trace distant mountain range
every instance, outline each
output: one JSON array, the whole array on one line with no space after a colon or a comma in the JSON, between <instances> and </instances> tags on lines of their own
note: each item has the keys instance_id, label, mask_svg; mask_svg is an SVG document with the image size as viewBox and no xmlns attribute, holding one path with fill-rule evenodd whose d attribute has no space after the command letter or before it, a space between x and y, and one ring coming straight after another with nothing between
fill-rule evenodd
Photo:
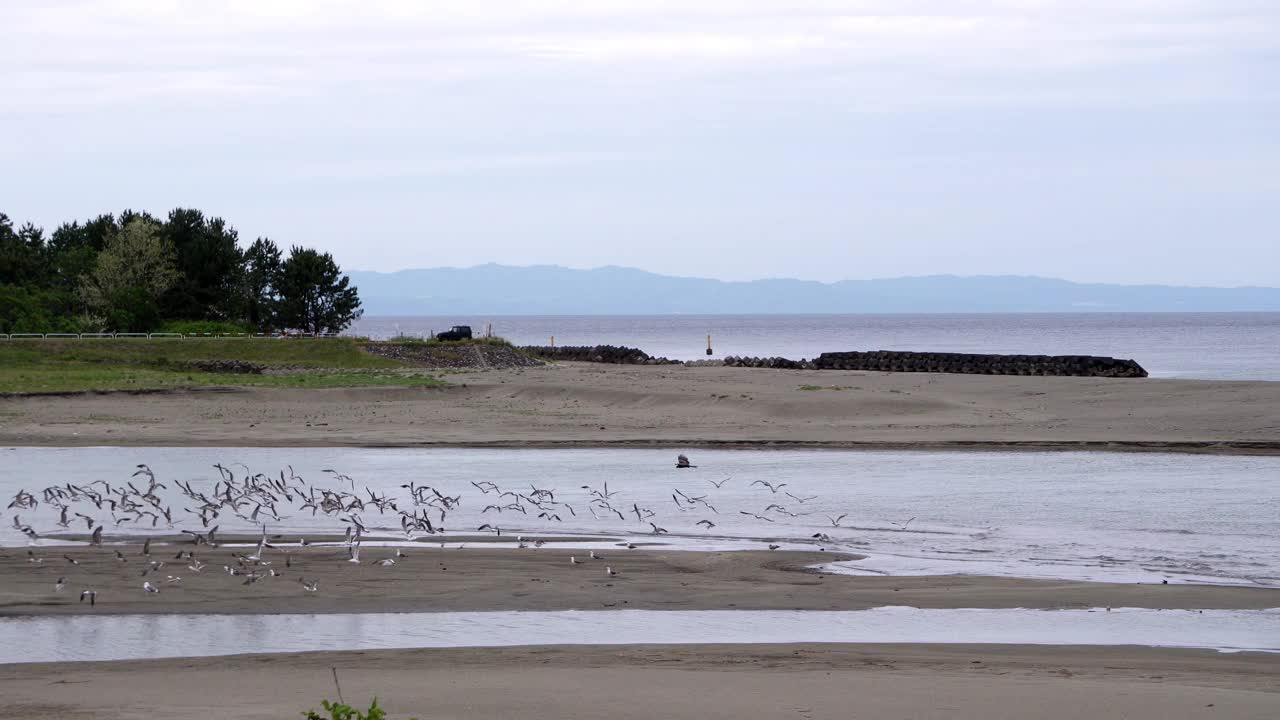
<instances>
[{"instance_id":1,"label":"distant mountain range","mask_svg":"<svg viewBox=\"0 0 1280 720\"><path fill-rule=\"evenodd\" d=\"M1125 311L1136 312L1280 311L1280 288L1257 287L1223 288L1145 285L1085 284L1050 278L1015 276L931 276L824 283L791 279L770 279L742 282L668 276L614 266L583 270L552 266L517 267L490 264L467 268L412 269L389 273L354 271L347 274L358 288L367 315L508 314L512 315L647 314L1051 312Z\"/></svg>"}]
</instances>

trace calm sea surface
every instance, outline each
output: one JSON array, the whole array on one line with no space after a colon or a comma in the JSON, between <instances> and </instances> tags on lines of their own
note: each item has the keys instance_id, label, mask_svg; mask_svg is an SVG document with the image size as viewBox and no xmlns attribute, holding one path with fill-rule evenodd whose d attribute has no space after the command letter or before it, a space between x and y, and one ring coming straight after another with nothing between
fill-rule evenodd
<instances>
[{"instance_id":1,"label":"calm sea surface","mask_svg":"<svg viewBox=\"0 0 1280 720\"><path fill-rule=\"evenodd\" d=\"M552 335L558 345L614 344L638 347L653 355L685 360L705 358L706 336L711 335L715 358L736 355L812 358L825 351L894 350L1028 354L1090 354L1135 359L1155 377L1280 380L1280 313L1085 313L1077 314L785 315L539 316L365 317L350 331L382 339L399 334L424 335L457 324L469 324L479 332L491 324L493 332L518 344L548 344Z\"/></svg>"}]
</instances>

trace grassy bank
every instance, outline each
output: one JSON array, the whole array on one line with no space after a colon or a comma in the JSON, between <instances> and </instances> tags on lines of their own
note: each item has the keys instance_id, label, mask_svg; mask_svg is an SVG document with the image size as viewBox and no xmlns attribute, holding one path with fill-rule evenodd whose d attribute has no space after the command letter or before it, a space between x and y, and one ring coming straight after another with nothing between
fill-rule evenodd
<instances>
[{"instance_id":1,"label":"grassy bank","mask_svg":"<svg viewBox=\"0 0 1280 720\"><path fill-rule=\"evenodd\" d=\"M347 338L305 339L186 339L11 340L0 342L0 393L34 393L94 390L142 390L218 386L240 386L318 388L380 386L434 386L441 382L394 359L375 356L361 350L362 342ZM240 361L266 367L267 374L211 372L189 367L189 362Z\"/></svg>"}]
</instances>

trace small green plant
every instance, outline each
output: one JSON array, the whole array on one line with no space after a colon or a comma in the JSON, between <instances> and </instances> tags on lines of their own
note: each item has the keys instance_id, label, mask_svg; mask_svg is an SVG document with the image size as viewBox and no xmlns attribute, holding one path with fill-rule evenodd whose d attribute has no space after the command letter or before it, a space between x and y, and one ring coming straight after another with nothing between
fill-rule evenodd
<instances>
[{"instance_id":1,"label":"small green plant","mask_svg":"<svg viewBox=\"0 0 1280 720\"><path fill-rule=\"evenodd\" d=\"M323 715L313 710L309 710L303 713L305 720L387 720L387 713L379 706L375 697L367 710L363 712L341 702L331 702L327 700L322 700L322 707L328 715Z\"/></svg>"},{"instance_id":2,"label":"small green plant","mask_svg":"<svg viewBox=\"0 0 1280 720\"><path fill-rule=\"evenodd\" d=\"M816 391L823 390L842 391L850 388L847 386L823 386L810 384L800 385L798 389L802 391Z\"/></svg>"}]
</instances>

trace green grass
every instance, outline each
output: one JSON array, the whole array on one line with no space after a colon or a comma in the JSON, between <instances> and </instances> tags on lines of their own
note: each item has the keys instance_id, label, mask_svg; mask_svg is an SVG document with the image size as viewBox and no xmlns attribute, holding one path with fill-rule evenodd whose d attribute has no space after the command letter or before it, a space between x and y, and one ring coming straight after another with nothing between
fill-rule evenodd
<instances>
[{"instance_id":1,"label":"green grass","mask_svg":"<svg viewBox=\"0 0 1280 720\"><path fill-rule=\"evenodd\" d=\"M123 339L44 340L34 339L0 340L0 367L23 363L139 364L148 363L181 362L195 360L239 360L267 365L331 368L384 368L399 367L400 363L363 352L360 348L361 342L350 338L285 339L247 338Z\"/></svg>"},{"instance_id":2,"label":"green grass","mask_svg":"<svg viewBox=\"0 0 1280 720\"><path fill-rule=\"evenodd\" d=\"M823 386L810 384L800 385L798 389L802 391L818 391L822 390L841 391L851 389L847 386Z\"/></svg>"},{"instance_id":3,"label":"green grass","mask_svg":"<svg viewBox=\"0 0 1280 720\"><path fill-rule=\"evenodd\" d=\"M0 341L0 393L33 393L93 390L141 390L223 386L314 388L390 386L428 387L443 384L431 376L409 371L398 361L371 355L361 350L359 341L346 338L322 339L172 339L20 340ZM282 374L242 374L201 372L182 367L182 363L195 360L240 360L263 365L304 370Z\"/></svg>"}]
</instances>

